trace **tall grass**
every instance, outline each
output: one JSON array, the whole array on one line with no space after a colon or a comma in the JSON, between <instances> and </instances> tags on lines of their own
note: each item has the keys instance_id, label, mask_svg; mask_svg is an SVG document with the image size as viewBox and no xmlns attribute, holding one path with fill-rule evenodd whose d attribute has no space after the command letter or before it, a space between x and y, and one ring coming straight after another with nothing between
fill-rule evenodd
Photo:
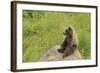
<instances>
[{"instance_id":1,"label":"tall grass","mask_svg":"<svg viewBox=\"0 0 100 73\"><path fill-rule=\"evenodd\" d=\"M91 51L90 42L90 14L88 13L80 13L64 12L53 12L39 11L35 11L23 10L23 62L33 62L38 61L41 56L49 49L56 45L60 45L63 41L64 39L64 35L62 34L69 25L72 25L75 29L78 37L79 43L79 49L84 60L85 59L89 59L90 57L90 52L91 54L90 49Z\"/></svg>"}]
</instances>

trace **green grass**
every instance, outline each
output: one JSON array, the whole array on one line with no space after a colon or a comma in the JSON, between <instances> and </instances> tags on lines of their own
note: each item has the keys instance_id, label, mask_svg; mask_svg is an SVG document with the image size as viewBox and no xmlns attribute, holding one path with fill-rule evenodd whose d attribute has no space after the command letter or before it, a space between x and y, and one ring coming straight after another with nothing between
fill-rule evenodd
<instances>
[{"instance_id":1,"label":"green grass","mask_svg":"<svg viewBox=\"0 0 100 73\"><path fill-rule=\"evenodd\" d=\"M64 39L64 35L62 34L69 25L72 25L74 27L78 37L79 43L79 49L84 60L85 59L89 59L90 57L91 50L90 43L90 34L91 36L90 31L91 33L90 28L90 14L88 13L79 13L65 12L67 13L63 12L54 12L38 11L33 11L23 10L23 62L33 62L38 61L41 56L42 55L49 49L56 45L60 45L63 41Z\"/></svg>"}]
</instances>

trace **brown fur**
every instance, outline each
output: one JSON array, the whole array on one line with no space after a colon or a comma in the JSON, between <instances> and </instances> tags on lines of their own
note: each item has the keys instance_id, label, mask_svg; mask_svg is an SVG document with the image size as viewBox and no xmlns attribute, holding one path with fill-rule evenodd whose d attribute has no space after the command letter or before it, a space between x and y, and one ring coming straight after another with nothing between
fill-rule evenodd
<instances>
[{"instance_id":1,"label":"brown fur","mask_svg":"<svg viewBox=\"0 0 100 73\"><path fill-rule=\"evenodd\" d=\"M64 42L62 44L60 49L58 49L58 52L63 53L63 58L64 58L74 53L74 50L77 48L78 44L76 33L74 29L70 26L71 27L68 27L65 31L64 35L66 36Z\"/></svg>"}]
</instances>

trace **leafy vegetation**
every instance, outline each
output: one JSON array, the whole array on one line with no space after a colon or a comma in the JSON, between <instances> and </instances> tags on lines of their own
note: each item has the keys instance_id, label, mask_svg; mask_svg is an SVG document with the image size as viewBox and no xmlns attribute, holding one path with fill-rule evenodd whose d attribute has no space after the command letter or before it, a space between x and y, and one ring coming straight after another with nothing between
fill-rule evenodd
<instances>
[{"instance_id":1,"label":"leafy vegetation","mask_svg":"<svg viewBox=\"0 0 100 73\"><path fill-rule=\"evenodd\" d=\"M79 49L84 60L85 59L89 59L90 57L91 50L90 43L90 34L91 36L90 31L91 33L90 26L90 14L88 13L82 13L66 12L57 12L37 11L27 10L23 10L23 62L34 62L39 60L40 56L44 53L49 49L56 45L60 45L63 41L64 39L64 35L62 34L69 25L73 26L74 27L78 37L79 43Z\"/></svg>"}]
</instances>

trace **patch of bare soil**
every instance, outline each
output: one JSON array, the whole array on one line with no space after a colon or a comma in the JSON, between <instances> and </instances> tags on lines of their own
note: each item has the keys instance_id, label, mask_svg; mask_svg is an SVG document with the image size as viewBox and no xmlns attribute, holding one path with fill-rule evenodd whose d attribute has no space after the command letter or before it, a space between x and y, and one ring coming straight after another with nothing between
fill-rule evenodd
<instances>
[{"instance_id":1,"label":"patch of bare soil","mask_svg":"<svg viewBox=\"0 0 100 73\"><path fill-rule=\"evenodd\" d=\"M82 56L81 56L79 51L78 50L77 48L74 53L71 55L65 58L62 58L62 55L64 54L62 54L57 51L58 48L59 50L60 46L58 45L56 46L55 46L47 51L48 52L44 53L43 57L42 55L39 61L57 61L70 60L78 60L82 59Z\"/></svg>"}]
</instances>

